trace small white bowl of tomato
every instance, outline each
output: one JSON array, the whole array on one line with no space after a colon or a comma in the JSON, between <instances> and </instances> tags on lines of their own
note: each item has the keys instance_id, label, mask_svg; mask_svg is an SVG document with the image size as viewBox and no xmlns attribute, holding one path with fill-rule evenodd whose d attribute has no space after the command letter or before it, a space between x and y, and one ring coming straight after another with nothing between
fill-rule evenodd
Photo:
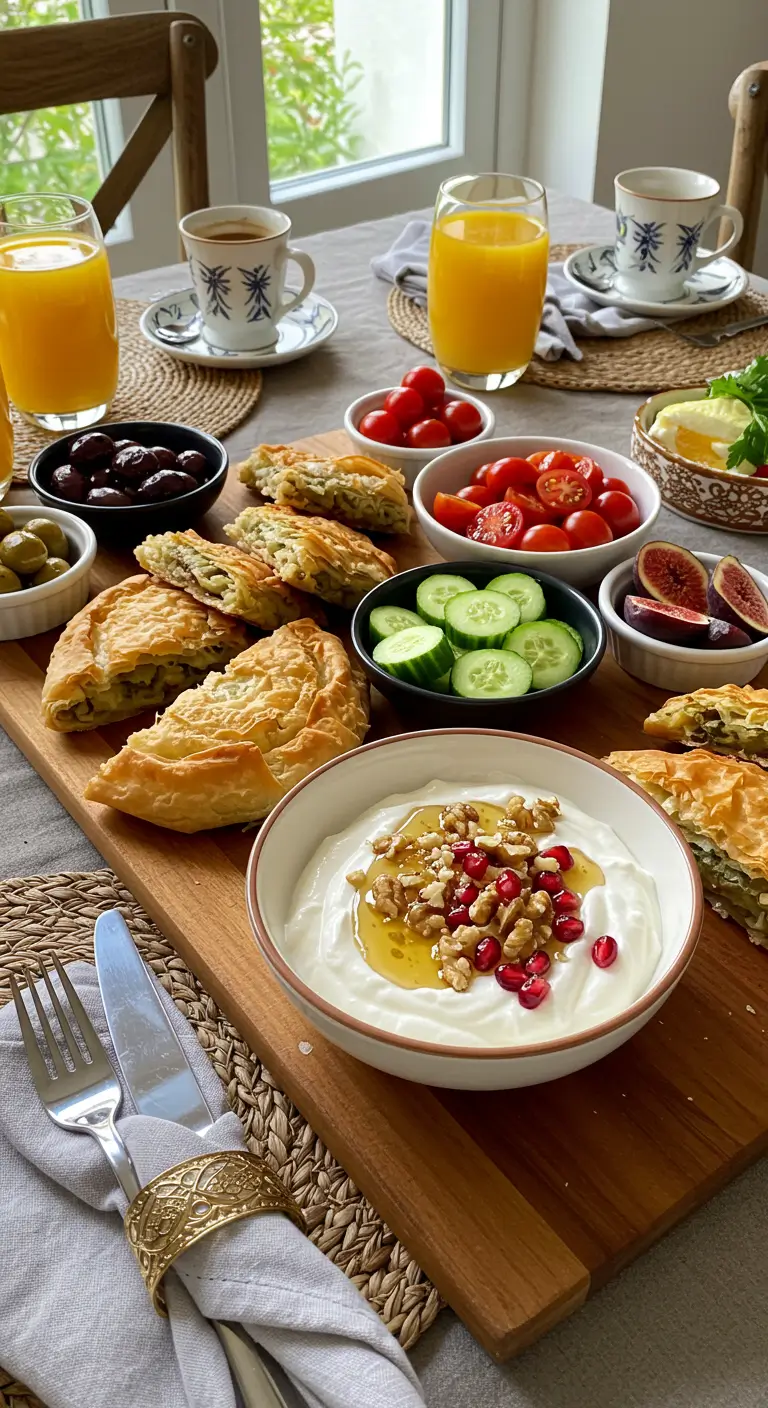
<instances>
[{"instance_id":1,"label":"small white bowl of tomato","mask_svg":"<svg viewBox=\"0 0 768 1408\"><path fill-rule=\"evenodd\" d=\"M651 532L662 502L655 482L634 462L621 454L582 441L529 436L489 440L483 443L459 446L435 458L420 473L413 488L414 509L427 538L446 560L473 557L483 561L496 560L523 570L538 567L578 587L599 581L619 562L635 552Z\"/></svg>"},{"instance_id":2,"label":"small white bowl of tomato","mask_svg":"<svg viewBox=\"0 0 768 1408\"><path fill-rule=\"evenodd\" d=\"M344 427L356 450L402 472L408 488L412 488L417 475L429 462L452 446L473 443L490 438L495 426L495 415L487 405L464 392L452 393L435 367L419 366L406 373L398 387L379 389L359 398L348 407L344 419Z\"/></svg>"}]
</instances>

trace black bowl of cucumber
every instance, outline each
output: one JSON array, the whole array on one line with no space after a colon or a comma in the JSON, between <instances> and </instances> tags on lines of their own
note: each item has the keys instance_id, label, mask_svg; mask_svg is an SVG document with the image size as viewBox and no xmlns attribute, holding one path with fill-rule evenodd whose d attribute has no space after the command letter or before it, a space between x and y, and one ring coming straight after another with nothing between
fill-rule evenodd
<instances>
[{"instance_id":1,"label":"black bowl of cucumber","mask_svg":"<svg viewBox=\"0 0 768 1408\"><path fill-rule=\"evenodd\" d=\"M539 571L497 573L497 564L458 561L425 565L402 572L371 590L357 606L350 629L355 650L370 681L399 709L428 715L433 726L452 726L469 721L504 727L522 710L587 680L597 667L606 647L606 632L598 610L578 589Z\"/></svg>"}]
</instances>

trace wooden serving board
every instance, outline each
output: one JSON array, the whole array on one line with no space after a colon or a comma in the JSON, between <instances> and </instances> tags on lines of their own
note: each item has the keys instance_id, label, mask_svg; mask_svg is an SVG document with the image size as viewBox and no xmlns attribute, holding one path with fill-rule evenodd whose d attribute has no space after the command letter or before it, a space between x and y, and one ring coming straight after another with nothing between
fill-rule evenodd
<instances>
[{"instance_id":1,"label":"wooden serving board","mask_svg":"<svg viewBox=\"0 0 768 1408\"><path fill-rule=\"evenodd\" d=\"M291 1006L261 961L248 925L242 882L253 835L229 830L184 837L83 802L82 788L104 758L145 721L133 719L99 732L65 736L44 730L39 717L40 684L53 637L0 645L0 718L7 731L187 962L478 1339L500 1360L518 1351L579 1306L588 1295L763 1152L768 1144L768 1084L765 1077L768 959L736 926L719 920L708 908L698 954L660 1015L627 1045L595 1066L553 1084L505 1093L448 1093L405 1083L358 1063L324 1041ZM534 700L519 728L601 755L614 748L643 746L642 719L664 696L628 677L607 657L592 679L562 703L544 707ZM223 495L199 531L214 537L250 498L233 473ZM95 563L92 586L99 590L135 570L131 556L101 551ZM419 533L388 544L402 568L437 558ZM409 729L378 696L374 700L372 736ZM304 447L339 454L349 448L342 431L301 442Z\"/></svg>"}]
</instances>

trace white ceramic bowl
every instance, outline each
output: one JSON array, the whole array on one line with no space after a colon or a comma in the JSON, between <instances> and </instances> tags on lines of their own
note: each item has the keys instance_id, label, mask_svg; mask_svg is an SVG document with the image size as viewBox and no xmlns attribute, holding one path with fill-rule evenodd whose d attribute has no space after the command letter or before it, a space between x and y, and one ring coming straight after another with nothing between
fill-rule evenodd
<instances>
[{"instance_id":1,"label":"white ceramic bowl","mask_svg":"<svg viewBox=\"0 0 768 1408\"><path fill-rule=\"evenodd\" d=\"M50 582L18 592L0 594L0 640L14 640L43 633L67 622L87 602L90 570L96 554L97 544L93 531L88 524L68 512L38 504L34 506L3 506L20 529L32 518L47 518L59 524L68 539L72 564L69 571Z\"/></svg>"},{"instance_id":2,"label":"white ceramic bowl","mask_svg":"<svg viewBox=\"0 0 768 1408\"><path fill-rule=\"evenodd\" d=\"M619 665L630 674L652 685L677 694L705 687L716 687L728 683L743 685L749 683L768 661L768 637L739 649L704 649L667 643L650 638L626 623L621 612L624 594L633 590L633 559L619 564L602 582L597 603L607 627L609 646ZM748 570L764 595L768 596L768 577L750 566ZM711 573L721 556L696 551L696 556Z\"/></svg>"},{"instance_id":3,"label":"white ceramic bowl","mask_svg":"<svg viewBox=\"0 0 768 1408\"><path fill-rule=\"evenodd\" d=\"M457 1089L507 1089L556 1079L589 1065L620 1046L648 1022L673 990L693 955L702 921L702 887L691 852L665 813L642 790L603 763L557 743L520 734L478 729L455 729L403 735L373 742L326 764L297 785L265 820L251 855L246 886L250 920L262 954L293 1004L322 1034L351 1055L379 1069L413 1081ZM468 788L480 778L506 777L586 803L589 812L611 826L656 882L662 919L662 955L648 990L618 1017L574 1036L528 1046L491 1048L445 1046L396 1035L357 1020L320 997L292 969L281 951L299 877L324 839L348 827L362 813L395 792L408 792L441 776Z\"/></svg>"},{"instance_id":4,"label":"white ceramic bowl","mask_svg":"<svg viewBox=\"0 0 768 1408\"><path fill-rule=\"evenodd\" d=\"M397 388L389 387L369 393L350 404L344 416L344 428L358 453L370 456L403 473L407 488L412 488L417 475L435 457L447 453L444 449L438 448L427 450L385 445L362 436L357 428L364 416L370 412L382 408L389 392ZM453 391L447 386L446 399L460 399L471 403L480 413L483 419L483 428L478 436L465 443L470 447L492 436L495 425L495 415L488 405L462 390Z\"/></svg>"},{"instance_id":5,"label":"white ceramic bowl","mask_svg":"<svg viewBox=\"0 0 768 1408\"><path fill-rule=\"evenodd\" d=\"M660 493L650 476L631 460L620 454L589 443L543 434L538 436L499 438L480 444L474 441L443 452L420 472L413 489L414 508L425 535L445 560L475 558L482 562L499 561L499 570L523 570L537 568L578 587L600 581L609 570L638 548L649 536L660 509ZM469 483L472 472L486 462L509 456L525 457L542 448L558 449L574 455L593 457L609 477L619 477L627 483L641 513L641 525L633 532L604 545L565 552L530 552L496 547L475 541L442 527L432 516L431 510L436 492L454 493Z\"/></svg>"}]
</instances>

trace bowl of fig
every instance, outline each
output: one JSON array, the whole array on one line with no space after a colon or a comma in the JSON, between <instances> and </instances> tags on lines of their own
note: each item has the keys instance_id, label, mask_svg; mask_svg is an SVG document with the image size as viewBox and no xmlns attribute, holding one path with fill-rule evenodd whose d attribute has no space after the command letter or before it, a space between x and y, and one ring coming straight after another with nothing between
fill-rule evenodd
<instances>
[{"instance_id":1,"label":"bowl of fig","mask_svg":"<svg viewBox=\"0 0 768 1408\"><path fill-rule=\"evenodd\" d=\"M46 505L68 511L88 522L98 537L116 536L125 541L159 531L185 528L202 516L214 503L224 486L228 465L227 451L215 437L183 424L149 421L106 423L93 430L57 439L39 452L29 467L29 480L38 498Z\"/></svg>"},{"instance_id":2,"label":"bowl of fig","mask_svg":"<svg viewBox=\"0 0 768 1408\"><path fill-rule=\"evenodd\" d=\"M660 540L644 543L634 559L617 565L601 582L598 605L607 627L610 649L621 667L649 684L681 693L728 683L743 685L753 680L768 660L768 577L732 555L723 556L692 552L680 545Z\"/></svg>"}]
</instances>

